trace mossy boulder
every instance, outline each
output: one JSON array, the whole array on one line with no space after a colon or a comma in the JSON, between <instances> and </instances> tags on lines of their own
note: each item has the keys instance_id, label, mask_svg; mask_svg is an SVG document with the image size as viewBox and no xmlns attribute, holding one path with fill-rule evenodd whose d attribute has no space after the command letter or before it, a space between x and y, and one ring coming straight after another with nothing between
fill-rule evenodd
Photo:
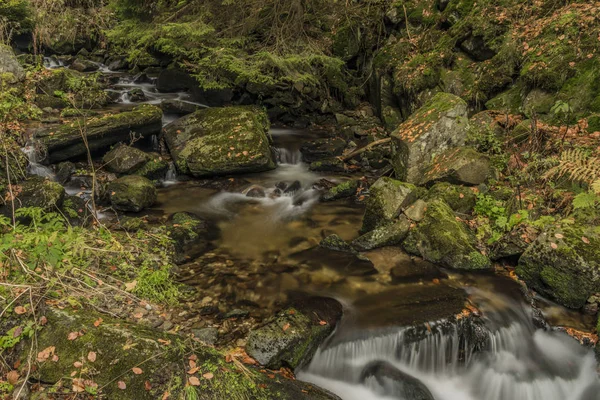
<instances>
[{"instance_id":1,"label":"mossy boulder","mask_svg":"<svg viewBox=\"0 0 600 400\"><path fill-rule=\"evenodd\" d=\"M355 252L353 248L346 241L336 234L332 234L324 238L319 244L320 247L331 250L335 251L353 253Z\"/></svg>"},{"instance_id":2,"label":"mossy boulder","mask_svg":"<svg viewBox=\"0 0 600 400\"><path fill-rule=\"evenodd\" d=\"M460 214L471 214L475 206L477 199L477 197L474 191L464 186L454 185L447 182L439 182L432 186L424 196L423 199L427 201L436 200L441 200L448 204L453 211Z\"/></svg>"},{"instance_id":3,"label":"mossy boulder","mask_svg":"<svg viewBox=\"0 0 600 400\"><path fill-rule=\"evenodd\" d=\"M445 202L438 200L429 202L425 217L416 227L412 229L403 244L406 251L412 254L421 256L426 260L450 268L468 270L486 269L492 267L489 259L476 248L476 240L465 224L457 220L452 210Z\"/></svg>"},{"instance_id":4,"label":"mossy boulder","mask_svg":"<svg viewBox=\"0 0 600 400\"><path fill-rule=\"evenodd\" d=\"M392 134L392 145L393 149L392 164L398 179L411 183L418 183L426 169L429 167L435 156L449 149L462 146L466 142L468 128L467 105L462 99L447 93L438 93L406 121L401 124Z\"/></svg>"},{"instance_id":5,"label":"mossy boulder","mask_svg":"<svg viewBox=\"0 0 600 400\"><path fill-rule=\"evenodd\" d=\"M401 216L397 221L378 227L373 230L362 235L351 242L351 246L358 251L367 251L386 246L392 246L400 244L407 236L410 230L410 226L411 224L407 217Z\"/></svg>"},{"instance_id":6,"label":"mossy boulder","mask_svg":"<svg viewBox=\"0 0 600 400\"><path fill-rule=\"evenodd\" d=\"M13 51L12 48L4 44L0 44L0 82L11 85L23 81L25 77L25 73Z\"/></svg>"},{"instance_id":7,"label":"mossy boulder","mask_svg":"<svg viewBox=\"0 0 600 400\"><path fill-rule=\"evenodd\" d=\"M108 104L109 96L105 90L105 86L99 78L100 74L84 74L72 69L60 68L61 69L46 70L36 83L36 102L50 102L49 97L53 97L66 103L65 95L70 94L76 106L85 109L102 107Z\"/></svg>"},{"instance_id":8,"label":"mossy boulder","mask_svg":"<svg viewBox=\"0 0 600 400\"><path fill-rule=\"evenodd\" d=\"M163 111L168 114L185 115L191 114L203 108L197 104L181 100L175 99L166 99L161 102L160 106Z\"/></svg>"},{"instance_id":9,"label":"mossy boulder","mask_svg":"<svg viewBox=\"0 0 600 400\"><path fill-rule=\"evenodd\" d=\"M354 196L360 186L360 181L356 180L348 180L333 187L326 191L321 197L321 201L333 201Z\"/></svg>"},{"instance_id":10,"label":"mossy boulder","mask_svg":"<svg viewBox=\"0 0 600 400\"><path fill-rule=\"evenodd\" d=\"M484 61L488 60L492 58L496 55L496 52L488 46L483 36L477 35L470 35L464 40L460 44L460 48L474 60L477 61Z\"/></svg>"},{"instance_id":11,"label":"mossy boulder","mask_svg":"<svg viewBox=\"0 0 600 400\"><path fill-rule=\"evenodd\" d=\"M104 150L117 143L130 140L131 132L144 136L160 133L162 125L162 110L156 106L148 105L141 105L130 111L75 121L52 128L48 128L38 131L35 135L47 150L49 163L55 163L84 156L88 152L82 137L82 129L86 134L89 150L93 152Z\"/></svg>"},{"instance_id":12,"label":"mossy boulder","mask_svg":"<svg viewBox=\"0 0 600 400\"><path fill-rule=\"evenodd\" d=\"M523 113L529 118L537 118L551 115L551 110L556 101L556 94L546 92L539 89L533 89L528 93L523 102Z\"/></svg>"},{"instance_id":13,"label":"mossy boulder","mask_svg":"<svg viewBox=\"0 0 600 400\"><path fill-rule=\"evenodd\" d=\"M70 66L70 68L76 71L81 72L93 72L98 70L99 68L98 64L95 63L89 60L88 60L81 58L76 58Z\"/></svg>"},{"instance_id":14,"label":"mossy boulder","mask_svg":"<svg viewBox=\"0 0 600 400\"><path fill-rule=\"evenodd\" d=\"M524 86L517 84L495 96L485 103L486 109L509 113L510 114L517 114L521 113L522 107Z\"/></svg>"},{"instance_id":15,"label":"mossy boulder","mask_svg":"<svg viewBox=\"0 0 600 400\"><path fill-rule=\"evenodd\" d=\"M203 109L173 122L165 128L164 134L169 150L178 170L182 173L192 175L196 177L206 177L240 173L259 172L275 168L275 164L267 135L269 124L267 116L263 109L249 106L232 107Z\"/></svg>"},{"instance_id":16,"label":"mossy boulder","mask_svg":"<svg viewBox=\"0 0 600 400\"><path fill-rule=\"evenodd\" d=\"M39 177L30 177L26 180L14 186L13 187L14 205L16 209L28 207L38 207L50 212L59 212L65 198L65 190L61 185L53 181ZM10 201L6 201L4 206L0 209L3 215L12 215L12 206Z\"/></svg>"},{"instance_id":17,"label":"mossy boulder","mask_svg":"<svg viewBox=\"0 0 600 400\"><path fill-rule=\"evenodd\" d=\"M366 207L361 232L366 233L374 229L388 224L400 215L404 208L416 201L421 191L415 186L386 177L382 177L375 182L369 190L370 195L366 202Z\"/></svg>"},{"instance_id":18,"label":"mossy boulder","mask_svg":"<svg viewBox=\"0 0 600 400\"><path fill-rule=\"evenodd\" d=\"M242 370L231 363L227 363L224 355L213 348L196 343L192 346L179 336L129 323L89 310L72 311L68 310L48 309L43 312L48 322L37 334L36 368L32 372L34 378L49 385L69 380L69 387L74 386L94 391L100 396L116 400L146 400L162 398L165 392L169 392L171 398L183 398L189 395L188 380L192 375L201 381L195 390L198 400L241 398L264 400L278 398L290 400L307 397L323 400L338 398L312 385L287 379L278 375L272 379L252 366L247 366ZM185 368L191 355L195 356L199 371L188 375ZM23 346L22 362L26 365L29 346ZM134 373L133 368L139 368L140 374ZM209 379L204 377L208 372L213 376ZM81 363L82 367L75 367L75 363ZM78 373L71 379L73 370Z\"/></svg>"},{"instance_id":19,"label":"mossy boulder","mask_svg":"<svg viewBox=\"0 0 600 400\"><path fill-rule=\"evenodd\" d=\"M319 346L329 335L334 329L342 314L342 305L332 298L317 297L307 299L293 305L278 313L274 319L258 329L251 331L248 337L246 347L247 353L261 364L272 369L278 369L284 366L295 369L309 362Z\"/></svg>"},{"instance_id":20,"label":"mossy boulder","mask_svg":"<svg viewBox=\"0 0 600 400\"><path fill-rule=\"evenodd\" d=\"M168 229L169 235L174 243L175 248L174 261L178 264L188 261L200 255L209 249L211 245L211 241L217 239L219 235L217 225L188 212L180 212L175 214L171 218L171 223Z\"/></svg>"},{"instance_id":21,"label":"mossy boulder","mask_svg":"<svg viewBox=\"0 0 600 400\"><path fill-rule=\"evenodd\" d=\"M302 154L303 161L310 163L321 160L328 159L342 155L343 151L347 145L345 139L339 138L325 138L309 141L302 145L300 151Z\"/></svg>"},{"instance_id":22,"label":"mossy boulder","mask_svg":"<svg viewBox=\"0 0 600 400\"><path fill-rule=\"evenodd\" d=\"M491 166L489 157L471 148L463 147L464 148L449 149L436 156L429 167L425 170L423 175L419 180L418 185L431 186L433 183L443 181L461 185L474 186L480 185L493 176L493 172Z\"/></svg>"},{"instance_id":23,"label":"mossy boulder","mask_svg":"<svg viewBox=\"0 0 600 400\"><path fill-rule=\"evenodd\" d=\"M122 144L118 144L112 150L105 154L102 160L106 169L117 174L127 174L137 170L149 161L150 157L143 151L133 147Z\"/></svg>"},{"instance_id":24,"label":"mossy boulder","mask_svg":"<svg viewBox=\"0 0 600 400\"><path fill-rule=\"evenodd\" d=\"M580 225L557 225L549 228L539 236L535 242L530 245L520 259L516 271L518 276L526 282L531 288L569 308L579 308L584 306L587 300L593 293L600 292L600 235L597 227Z\"/></svg>"},{"instance_id":25,"label":"mossy boulder","mask_svg":"<svg viewBox=\"0 0 600 400\"><path fill-rule=\"evenodd\" d=\"M125 211L138 212L153 205L157 199L157 192L153 183L149 180L141 176L132 175L128 175L111 182L108 186L108 191L111 204L116 210Z\"/></svg>"},{"instance_id":26,"label":"mossy boulder","mask_svg":"<svg viewBox=\"0 0 600 400\"><path fill-rule=\"evenodd\" d=\"M346 171L346 167L344 161L337 157L330 158L321 160L310 163L309 168L311 171L320 172L338 172L342 173Z\"/></svg>"},{"instance_id":27,"label":"mossy boulder","mask_svg":"<svg viewBox=\"0 0 600 400\"><path fill-rule=\"evenodd\" d=\"M136 170L132 172L133 175L137 175L142 176L150 180L154 181L158 181L165 178L168 170L169 170L169 162L164 158L157 153L147 153L149 159L143 166Z\"/></svg>"}]
</instances>

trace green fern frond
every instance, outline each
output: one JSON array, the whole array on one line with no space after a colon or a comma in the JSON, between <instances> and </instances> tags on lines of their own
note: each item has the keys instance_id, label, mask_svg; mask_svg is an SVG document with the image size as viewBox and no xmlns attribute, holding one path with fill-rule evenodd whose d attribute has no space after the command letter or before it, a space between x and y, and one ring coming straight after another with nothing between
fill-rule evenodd
<instances>
[{"instance_id":1,"label":"green fern frond","mask_svg":"<svg viewBox=\"0 0 600 400\"><path fill-rule=\"evenodd\" d=\"M600 200L600 196L592 192L583 192L574 197L572 204L574 209L583 209L592 208L596 206Z\"/></svg>"}]
</instances>

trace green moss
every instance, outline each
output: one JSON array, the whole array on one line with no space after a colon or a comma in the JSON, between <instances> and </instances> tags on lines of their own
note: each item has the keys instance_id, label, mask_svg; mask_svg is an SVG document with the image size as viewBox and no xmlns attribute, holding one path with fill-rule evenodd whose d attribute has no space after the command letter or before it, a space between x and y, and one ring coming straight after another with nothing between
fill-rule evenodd
<instances>
[{"instance_id":1,"label":"green moss","mask_svg":"<svg viewBox=\"0 0 600 400\"><path fill-rule=\"evenodd\" d=\"M111 203L115 209L122 211L131 211L138 212L145 208L152 206L157 199L157 193L153 183L146 178L135 175L128 175L111 182L108 187L109 194Z\"/></svg>"},{"instance_id":2,"label":"green moss","mask_svg":"<svg viewBox=\"0 0 600 400\"><path fill-rule=\"evenodd\" d=\"M442 200L448 204L451 208L454 211L461 214L471 214L476 202L476 196L473 190L463 186L455 185L445 182L439 182L432 186L423 198L425 201L438 200Z\"/></svg>"}]
</instances>

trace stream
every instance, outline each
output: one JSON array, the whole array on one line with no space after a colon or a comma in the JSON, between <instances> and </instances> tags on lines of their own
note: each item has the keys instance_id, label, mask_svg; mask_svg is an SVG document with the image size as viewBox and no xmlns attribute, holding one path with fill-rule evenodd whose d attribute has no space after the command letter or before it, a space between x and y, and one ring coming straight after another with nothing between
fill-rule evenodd
<instances>
[{"instance_id":1,"label":"stream","mask_svg":"<svg viewBox=\"0 0 600 400\"><path fill-rule=\"evenodd\" d=\"M296 371L298 378L328 389L345 400L432 400L600 400L600 387L593 350L582 346L564 332L536 327L533 322L534 312L516 282L504 274L485 273L471 274L442 270L424 261L412 258L396 248L383 248L365 253L361 257L319 248L318 244L326 236L336 234L347 241L357 238L364 208L360 203L347 200L320 203L321 179L339 183L350 177L311 172L302 160L299 147L307 140L320 137L320 132L272 128L273 147L278 159L278 167L272 171L235 177L230 185L213 186L193 181L178 182L174 168L170 169L159 190L158 202L148 213L162 216L186 210L217 222L221 234L208 256L183 268L182 281L191 285L202 285L205 264L220 258L233 261L228 296L235 296L235 301L269 305L282 304L291 299L309 295L331 296L339 300L345 307L344 318L332 335L320 348L309 364ZM122 108L132 106L127 93L133 88L142 90L148 103L158 104L164 99L177 99L192 102L185 93L158 94L152 83L134 83L130 77L124 76L111 90L118 91ZM585 329L594 323L586 316L571 312L542 299L537 299L545 318L550 324ZM464 291L481 316L477 325L468 318L447 324L440 320L452 309L453 296ZM32 160L31 173L50 177L51 171ZM416 315L426 323L427 330L416 335L412 324ZM177 117L165 114L164 125ZM47 68L62 67L48 59Z\"/></svg>"}]
</instances>

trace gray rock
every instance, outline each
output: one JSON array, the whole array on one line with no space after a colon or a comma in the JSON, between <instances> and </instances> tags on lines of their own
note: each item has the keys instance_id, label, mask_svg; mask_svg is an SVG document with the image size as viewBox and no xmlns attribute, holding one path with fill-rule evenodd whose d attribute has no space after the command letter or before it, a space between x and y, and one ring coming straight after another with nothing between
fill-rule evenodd
<instances>
[{"instance_id":1,"label":"gray rock","mask_svg":"<svg viewBox=\"0 0 600 400\"><path fill-rule=\"evenodd\" d=\"M262 187L254 186L249 189L246 193L246 197L257 198L262 198L266 197L265 191Z\"/></svg>"},{"instance_id":2,"label":"gray rock","mask_svg":"<svg viewBox=\"0 0 600 400\"><path fill-rule=\"evenodd\" d=\"M341 138L325 138L311 141L308 142L303 145L300 150L304 161L309 163L342 155L343 151L346 146L346 141Z\"/></svg>"},{"instance_id":3,"label":"gray rock","mask_svg":"<svg viewBox=\"0 0 600 400\"><path fill-rule=\"evenodd\" d=\"M344 252L355 253L355 250L344 240L336 234L332 234L323 239L319 244L323 248L336 251Z\"/></svg>"},{"instance_id":4,"label":"gray rock","mask_svg":"<svg viewBox=\"0 0 600 400\"><path fill-rule=\"evenodd\" d=\"M162 101L160 106L166 114L167 113L181 115L186 115L194 113L202 108L196 104L180 100L174 99L167 99Z\"/></svg>"},{"instance_id":5,"label":"gray rock","mask_svg":"<svg viewBox=\"0 0 600 400\"><path fill-rule=\"evenodd\" d=\"M420 199L408 207L404 210L404 214L411 220L418 222L422 221L425 215L425 212L427 207L427 203Z\"/></svg>"},{"instance_id":6,"label":"gray rock","mask_svg":"<svg viewBox=\"0 0 600 400\"><path fill-rule=\"evenodd\" d=\"M386 225L380 226L354 240L351 244L352 248L361 251L367 251L386 246L391 246L400 244L407 236L410 229L410 221L405 216L401 216L398 221L390 223Z\"/></svg>"},{"instance_id":7,"label":"gray rock","mask_svg":"<svg viewBox=\"0 0 600 400\"><path fill-rule=\"evenodd\" d=\"M6 83L10 84L14 84L22 81L25 77L25 73L23 69L17 59L11 47L0 43L0 74L7 74L2 78Z\"/></svg>"},{"instance_id":8,"label":"gray rock","mask_svg":"<svg viewBox=\"0 0 600 400\"><path fill-rule=\"evenodd\" d=\"M386 177L382 177L373 184L370 189L370 195L366 202L366 207L361 232L364 233L371 231L378 227L383 226L388 224L398 217L404 208L411 204L419 197L417 188L414 185L405 183Z\"/></svg>"},{"instance_id":9,"label":"gray rock","mask_svg":"<svg viewBox=\"0 0 600 400\"><path fill-rule=\"evenodd\" d=\"M449 149L436 156L429 167L424 172L422 176L418 181L418 185L431 186L433 183L443 181L461 185L472 186L477 186L485 182L493 176L493 171L491 166L489 157L480 153L470 148L462 148L458 149Z\"/></svg>"},{"instance_id":10,"label":"gray rock","mask_svg":"<svg viewBox=\"0 0 600 400\"><path fill-rule=\"evenodd\" d=\"M436 400L428 388L419 380L401 371L388 362L384 361L374 361L366 366L361 373L360 381L364 384L368 380L374 380L381 390L378 393L395 398L415 400Z\"/></svg>"},{"instance_id":11,"label":"gray rock","mask_svg":"<svg viewBox=\"0 0 600 400\"><path fill-rule=\"evenodd\" d=\"M210 327L209 328L197 329L193 329L192 332L195 338L209 345L215 345L218 339L218 329Z\"/></svg>"},{"instance_id":12,"label":"gray rock","mask_svg":"<svg viewBox=\"0 0 600 400\"><path fill-rule=\"evenodd\" d=\"M150 157L143 151L133 147L122 144L118 144L112 150L105 154L102 160L107 170L119 174L129 174L139 169L150 160Z\"/></svg>"},{"instance_id":13,"label":"gray rock","mask_svg":"<svg viewBox=\"0 0 600 400\"><path fill-rule=\"evenodd\" d=\"M77 58L70 66L70 68L76 71L81 72L93 72L98 70L99 68L98 64L95 63L91 61L80 58Z\"/></svg>"},{"instance_id":14,"label":"gray rock","mask_svg":"<svg viewBox=\"0 0 600 400\"><path fill-rule=\"evenodd\" d=\"M108 187L109 196L111 204L116 210L125 211L138 212L153 205L157 199L157 192L153 183L146 178L134 175L128 175L111 182Z\"/></svg>"},{"instance_id":15,"label":"gray rock","mask_svg":"<svg viewBox=\"0 0 600 400\"><path fill-rule=\"evenodd\" d=\"M476 61L485 61L492 58L496 55L496 52L491 49L486 43L482 36L474 36L472 35L460 43L461 49Z\"/></svg>"},{"instance_id":16,"label":"gray rock","mask_svg":"<svg viewBox=\"0 0 600 400\"><path fill-rule=\"evenodd\" d=\"M55 177L56 181L62 185L68 182L73 174L75 173L76 169L75 165L71 162L66 161L60 163L56 166Z\"/></svg>"}]
</instances>

